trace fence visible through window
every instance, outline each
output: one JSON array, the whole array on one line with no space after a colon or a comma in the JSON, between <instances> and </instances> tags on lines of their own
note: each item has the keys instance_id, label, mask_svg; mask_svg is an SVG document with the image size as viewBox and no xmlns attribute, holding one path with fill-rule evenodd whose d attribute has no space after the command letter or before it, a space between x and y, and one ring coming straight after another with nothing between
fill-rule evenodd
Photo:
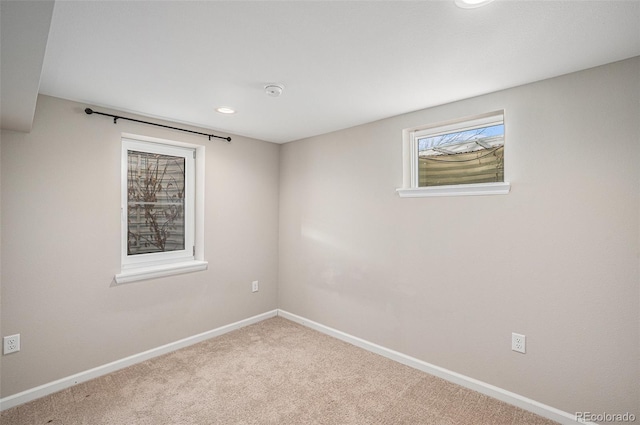
<instances>
[{"instance_id":1,"label":"fence visible through window","mask_svg":"<svg viewBox=\"0 0 640 425\"><path fill-rule=\"evenodd\" d=\"M127 254L132 255L183 250L185 249L185 158L175 156L129 150L128 155L127 184Z\"/></svg>"},{"instance_id":2,"label":"fence visible through window","mask_svg":"<svg viewBox=\"0 0 640 425\"><path fill-rule=\"evenodd\" d=\"M499 123L480 127L468 128L456 131L416 134L416 138L418 153L418 187L430 186L470 184L477 183L504 182L504 123Z\"/></svg>"}]
</instances>

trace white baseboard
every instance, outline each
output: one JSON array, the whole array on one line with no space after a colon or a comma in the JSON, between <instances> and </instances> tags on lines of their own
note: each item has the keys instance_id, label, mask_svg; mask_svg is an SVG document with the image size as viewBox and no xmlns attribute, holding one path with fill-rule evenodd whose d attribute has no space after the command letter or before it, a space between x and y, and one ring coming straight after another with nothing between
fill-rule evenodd
<instances>
[{"instance_id":1,"label":"white baseboard","mask_svg":"<svg viewBox=\"0 0 640 425\"><path fill-rule=\"evenodd\" d=\"M276 316L279 311L274 310L252 317L174 342L152 349L88 370L3 398L0 401L0 411L8 409L81 383L115 371L147 360L212 338L264 320Z\"/></svg>"},{"instance_id":2,"label":"white baseboard","mask_svg":"<svg viewBox=\"0 0 640 425\"><path fill-rule=\"evenodd\" d=\"M423 361L334 329L283 310L278 309L278 316L282 317L369 351L411 367L494 398L565 425L575 425L576 423L598 425L592 422L585 422L576 420L576 416L509 391L458 373Z\"/></svg>"}]
</instances>

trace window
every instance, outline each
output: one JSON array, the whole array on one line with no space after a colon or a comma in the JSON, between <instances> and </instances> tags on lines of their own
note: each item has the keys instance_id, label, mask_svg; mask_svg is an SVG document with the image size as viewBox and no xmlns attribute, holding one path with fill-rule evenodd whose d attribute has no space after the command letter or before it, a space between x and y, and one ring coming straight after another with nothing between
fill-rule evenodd
<instances>
[{"instance_id":1,"label":"window","mask_svg":"<svg viewBox=\"0 0 640 425\"><path fill-rule=\"evenodd\" d=\"M201 237L196 236L197 206L201 209L203 201L198 202L196 191L198 184L196 173L198 156L203 166L204 147L158 139L137 136L122 138L121 214L122 218L122 271L116 277L116 282L120 283L206 269L207 263L203 261ZM195 254L199 251L196 242L200 242L200 255Z\"/></svg>"},{"instance_id":2,"label":"window","mask_svg":"<svg viewBox=\"0 0 640 425\"><path fill-rule=\"evenodd\" d=\"M408 129L403 132L404 146L405 175L403 188L398 190L399 195L403 197L469 195L507 194L511 186L504 179L504 154L505 136L503 111L469 119L432 126Z\"/></svg>"}]
</instances>

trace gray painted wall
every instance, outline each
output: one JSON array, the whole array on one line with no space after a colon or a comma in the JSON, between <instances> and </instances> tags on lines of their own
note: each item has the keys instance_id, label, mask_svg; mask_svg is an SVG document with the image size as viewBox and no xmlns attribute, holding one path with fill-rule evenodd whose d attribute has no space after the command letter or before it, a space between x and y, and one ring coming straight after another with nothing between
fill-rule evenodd
<instances>
[{"instance_id":1,"label":"gray painted wall","mask_svg":"<svg viewBox=\"0 0 640 425\"><path fill-rule=\"evenodd\" d=\"M522 395L568 412L631 412L640 417L640 295L639 291L640 99L640 57L625 61L283 145L280 162L280 219L279 308L417 358ZM498 110L504 108L506 119L505 171L513 190L506 196L400 199L394 190L402 185L402 129ZM527 336L527 355L510 351L511 331Z\"/></svg>"},{"instance_id":2,"label":"gray painted wall","mask_svg":"<svg viewBox=\"0 0 640 425\"><path fill-rule=\"evenodd\" d=\"M2 131L2 335L21 333L22 351L1 357L1 384L3 397L138 353L274 309L277 305L277 269L279 145L236 136L231 143L120 120L115 126L112 119L83 113L84 105L40 95L31 134ZM210 264L207 271L119 285L112 282L120 267L120 137L124 132L206 145L205 198L205 255ZM260 292L251 293L252 280L260 280Z\"/></svg>"}]
</instances>

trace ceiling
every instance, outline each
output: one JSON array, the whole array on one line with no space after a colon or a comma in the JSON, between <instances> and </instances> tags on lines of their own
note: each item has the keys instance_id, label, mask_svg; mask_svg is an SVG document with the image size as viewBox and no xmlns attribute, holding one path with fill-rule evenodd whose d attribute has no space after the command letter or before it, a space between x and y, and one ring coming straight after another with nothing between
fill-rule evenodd
<instances>
[{"instance_id":1,"label":"ceiling","mask_svg":"<svg viewBox=\"0 0 640 425\"><path fill-rule=\"evenodd\" d=\"M533 1L497 0L481 8L461 9L452 0L422 1L69 1L21 2L2 1L2 81L2 127L29 132L37 93L78 101L94 108L101 106L278 143L287 142L576 71L640 55L640 1ZM267 97L263 86L275 82L286 86L280 97ZM218 106L232 106L238 112L228 116L214 112ZM40 12L24 10L30 4Z\"/></svg>"}]
</instances>

